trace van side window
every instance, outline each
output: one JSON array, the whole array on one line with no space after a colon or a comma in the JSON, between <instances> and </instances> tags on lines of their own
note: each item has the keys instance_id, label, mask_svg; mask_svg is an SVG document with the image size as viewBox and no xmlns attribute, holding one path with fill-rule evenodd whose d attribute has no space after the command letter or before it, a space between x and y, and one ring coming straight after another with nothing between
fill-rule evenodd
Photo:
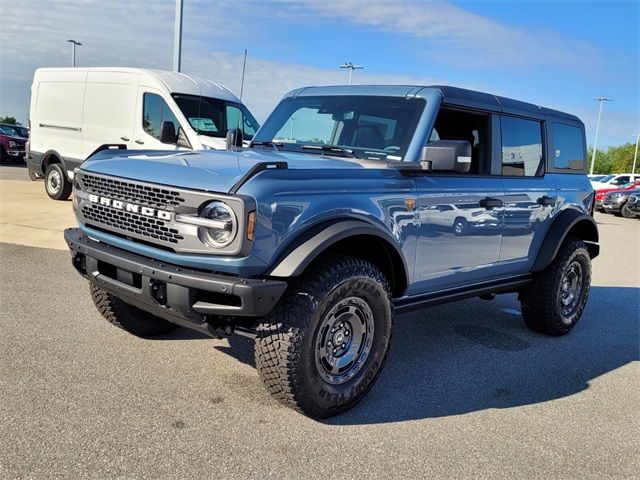
<instances>
[{"instance_id":1,"label":"van side window","mask_svg":"<svg viewBox=\"0 0 640 480\"><path fill-rule=\"evenodd\" d=\"M585 162L584 143L582 132L578 127L557 123L552 123L552 131L554 163L554 167L558 169L568 169L583 170Z\"/></svg>"},{"instance_id":2,"label":"van side window","mask_svg":"<svg viewBox=\"0 0 640 480\"><path fill-rule=\"evenodd\" d=\"M501 116L502 142L502 175L515 176L539 176L543 174L542 162L543 158L542 139L542 124L537 121L505 116Z\"/></svg>"},{"instance_id":3,"label":"van side window","mask_svg":"<svg viewBox=\"0 0 640 480\"><path fill-rule=\"evenodd\" d=\"M144 131L159 141L163 121L168 121L173 122L177 137L177 128L180 126L178 121L171 111L167 103L159 95L151 93L144 93L143 98L143 116L142 121Z\"/></svg>"},{"instance_id":4,"label":"van side window","mask_svg":"<svg viewBox=\"0 0 640 480\"><path fill-rule=\"evenodd\" d=\"M488 114L476 113L442 107L439 113L430 136L430 142L438 140L461 140L468 141L472 148L472 161L469 174L488 173L490 165L490 118Z\"/></svg>"}]
</instances>

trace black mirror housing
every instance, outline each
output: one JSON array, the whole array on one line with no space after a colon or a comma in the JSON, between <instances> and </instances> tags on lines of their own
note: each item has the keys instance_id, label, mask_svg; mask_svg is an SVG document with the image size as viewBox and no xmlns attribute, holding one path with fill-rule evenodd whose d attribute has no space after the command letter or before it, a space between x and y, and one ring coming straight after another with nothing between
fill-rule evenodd
<instances>
[{"instance_id":1,"label":"black mirror housing","mask_svg":"<svg viewBox=\"0 0 640 480\"><path fill-rule=\"evenodd\" d=\"M466 173L470 171L471 166L472 150L471 145L468 141L448 140L440 140L430 143L422 149L421 163L425 169L436 171L451 171L459 173Z\"/></svg>"},{"instance_id":2,"label":"black mirror housing","mask_svg":"<svg viewBox=\"0 0 640 480\"><path fill-rule=\"evenodd\" d=\"M232 128L227 131L226 138L226 150L234 150L242 147L243 141L243 136L242 131L238 128Z\"/></svg>"},{"instance_id":3,"label":"black mirror housing","mask_svg":"<svg viewBox=\"0 0 640 480\"><path fill-rule=\"evenodd\" d=\"M176 144L178 137L176 133L175 124L171 121L163 121L161 127L160 142L170 144Z\"/></svg>"}]
</instances>

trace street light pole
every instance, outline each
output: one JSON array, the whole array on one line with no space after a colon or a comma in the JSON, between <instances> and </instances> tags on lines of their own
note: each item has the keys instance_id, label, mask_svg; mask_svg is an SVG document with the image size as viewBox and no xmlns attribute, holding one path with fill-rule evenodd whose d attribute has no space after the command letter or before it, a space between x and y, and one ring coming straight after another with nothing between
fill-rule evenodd
<instances>
[{"instance_id":1,"label":"street light pole","mask_svg":"<svg viewBox=\"0 0 640 480\"><path fill-rule=\"evenodd\" d=\"M640 140L640 133L636 133L635 135L636 139L635 151L634 156L633 165L631 173L632 176L630 180L633 181L633 175L635 175L637 157L638 153L638 143Z\"/></svg>"},{"instance_id":2,"label":"street light pole","mask_svg":"<svg viewBox=\"0 0 640 480\"><path fill-rule=\"evenodd\" d=\"M355 65L351 62L347 63L345 63L341 65L340 64L340 68L347 69L349 69L349 77L348 84L351 85L352 83L352 78L353 70L357 69L361 69L365 68L363 66Z\"/></svg>"},{"instance_id":3,"label":"street light pole","mask_svg":"<svg viewBox=\"0 0 640 480\"><path fill-rule=\"evenodd\" d=\"M74 67L76 66L76 46L80 46L83 44L73 39L70 39L66 41L72 44L72 61L71 66Z\"/></svg>"},{"instance_id":4,"label":"street light pole","mask_svg":"<svg viewBox=\"0 0 640 480\"><path fill-rule=\"evenodd\" d=\"M182 32L183 0L176 0L175 18L174 37L173 67L173 71L180 72L181 70L181 59L182 37Z\"/></svg>"},{"instance_id":5,"label":"street light pole","mask_svg":"<svg viewBox=\"0 0 640 480\"><path fill-rule=\"evenodd\" d=\"M594 173L595 160L597 148L597 144L599 131L600 122L603 108L603 103L606 101L612 101L614 100L604 97L600 97L598 98L594 98L593 100L599 101L599 109L596 128L594 143L593 149L591 166L590 170L590 174Z\"/></svg>"}]
</instances>

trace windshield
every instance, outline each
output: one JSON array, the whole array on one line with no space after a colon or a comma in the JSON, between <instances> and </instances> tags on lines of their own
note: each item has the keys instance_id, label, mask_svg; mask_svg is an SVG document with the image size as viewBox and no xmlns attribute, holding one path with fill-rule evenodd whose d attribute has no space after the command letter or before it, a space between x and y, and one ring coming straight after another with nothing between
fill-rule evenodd
<instances>
[{"instance_id":1,"label":"windshield","mask_svg":"<svg viewBox=\"0 0 640 480\"><path fill-rule=\"evenodd\" d=\"M613 175L608 175L598 180L597 181L601 183L605 183L612 179L615 176Z\"/></svg>"},{"instance_id":2,"label":"windshield","mask_svg":"<svg viewBox=\"0 0 640 480\"><path fill-rule=\"evenodd\" d=\"M336 154L341 149L356 157L374 159L401 159L406 152L425 104L423 99L406 99L402 97L358 96L315 96L313 97L294 97L283 100L273 112L254 140L254 144L261 142L275 142L280 149L319 154L333 154L327 146L338 147L333 150Z\"/></svg>"},{"instance_id":3,"label":"windshield","mask_svg":"<svg viewBox=\"0 0 640 480\"><path fill-rule=\"evenodd\" d=\"M27 139L28 133L28 128L14 125L0 125L0 129L4 133L8 135L22 137Z\"/></svg>"},{"instance_id":4,"label":"windshield","mask_svg":"<svg viewBox=\"0 0 640 480\"><path fill-rule=\"evenodd\" d=\"M259 127L258 123L245 106L237 103L206 97L201 97L196 95L174 94L172 96L192 127L198 134L213 137L224 138L229 129L238 127L242 129L244 139L251 140Z\"/></svg>"}]
</instances>

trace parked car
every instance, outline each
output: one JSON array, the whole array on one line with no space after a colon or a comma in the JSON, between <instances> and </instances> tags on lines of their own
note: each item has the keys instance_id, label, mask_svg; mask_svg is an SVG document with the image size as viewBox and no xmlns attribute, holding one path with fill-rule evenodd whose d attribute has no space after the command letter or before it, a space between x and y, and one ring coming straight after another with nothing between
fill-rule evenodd
<instances>
[{"instance_id":1,"label":"parked car","mask_svg":"<svg viewBox=\"0 0 640 480\"><path fill-rule=\"evenodd\" d=\"M0 124L0 130L9 135L25 139L28 139L29 135L29 129L21 125L4 124Z\"/></svg>"},{"instance_id":2,"label":"parked car","mask_svg":"<svg viewBox=\"0 0 640 480\"><path fill-rule=\"evenodd\" d=\"M395 314L461 298L518 292L524 321L532 330L555 336L567 334L578 322L587 303L591 281L591 260L599 254L597 225L591 215L594 195L586 174L586 143L583 123L576 116L501 97L447 86L340 86L301 88L286 95L253 138L249 150L194 152L100 151L76 169L73 206L79 227L64 231L74 268L89 281L91 299L107 321L138 336L153 336L184 326L212 336L239 333L254 337L256 366L265 388L279 401L311 417L329 417L351 408L371 389L386 360ZM431 205L451 205L469 220L514 208L513 229L504 220L481 235L456 235L455 229L432 230L441 212ZM306 128L291 128L293 118ZM454 215L441 222L448 227Z\"/></svg>"},{"instance_id":3,"label":"parked car","mask_svg":"<svg viewBox=\"0 0 640 480\"><path fill-rule=\"evenodd\" d=\"M640 189L636 188L640 186L640 182L636 182L638 185L631 189L620 189L609 192L603 197L602 207L606 213L612 213L628 218L635 218L635 213L628 208L628 200L630 196L640 194Z\"/></svg>"},{"instance_id":4,"label":"parked car","mask_svg":"<svg viewBox=\"0 0 640 480\"><path fill-rule=\"evenodd\" d=\"M632 213L636 218L640 218L640 194L632 194L634 195L630 195L628 199L626 204L627 208L628 211Z\"/></svg>"},{"instance_id":5,"label":"parked car","mask_svg":"<svg viewBox=\"0 0 640 480\"><path fill-rule=\"evenodd\" d=\"M604 198L608 193L616 191L632 190L640 186L640 180L632 182L626 184L621 187L614 187L612 186L598 189L595 193L595 209L601 211L605 212L603 206L603 202Z\"/></svg>"},{"instance_id":6,"label":"parked car","mask_svg":"<svg viewBox=\"0 0 640 480\"><path fill-rule=\"evenodd\" d=\"M27 141L13 125L9 126L0 125L0 163L4 164L10 161L13 163L20 163L24 162L25 156L25 145Z\"/></svg>"},{"instance_id":7,"label":"parked car","mask_svg":"<svg viewBox=\"0 0 640 480\"><path fill-rule=\"evenodd\" d=\"M592 174L588 175L588 177L591 182L600 182L607 177L607 175L597 174Z\"/></svg>"},{"instance_id":8,"label":"parked car","mask_svg":"<svg viewBox=\"0 0 640 480\"><path fill-rule=\"evenodd\" d=\"M612 187L620 187L626 184L640 180L640 174L630 174L624 173L622 174L615 174L609 175L599 181L591 181L594 189L595 190Z\"/></svg>"},{"instance_id":9,"label":"parked car","mask_svg":"<svg viewBox=\"0 0 640 480\"><path fill-rule=\"evenodd\" d=\"M168 71L125 68L47 68L36 70L33 81L30 110L31 134L27 158L31 179L45 177L45 188L51 199L62 200L69 197L75 168L89 155L108 145L131 149L162 150L172 149L183 150L224 149L227 130L239 127L246 139L251 139L259 125L249 111L229 89L209 80Z\"/></svg>"}]
</instances>

